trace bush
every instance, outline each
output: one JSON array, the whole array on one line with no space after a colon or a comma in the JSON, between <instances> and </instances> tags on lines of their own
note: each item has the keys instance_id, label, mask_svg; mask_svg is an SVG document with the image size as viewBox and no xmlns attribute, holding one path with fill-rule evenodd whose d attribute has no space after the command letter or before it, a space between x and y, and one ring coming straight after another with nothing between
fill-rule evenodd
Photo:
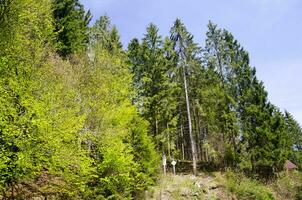
<instances>
[{"instance_id":1,"label":"bush","mask_svg":"<svg viewBox=\"0 0 302 200\"><path fill-rule=\"evenodd\" d=\"M302 198L301 186L302 186L301 182L302 178L301 173L297 171L292 171L294 172L287 173L283 172L278 175L278 178L272 185L273 188L276 193L277 196L278 194L278 199L302 199L301 196Z\"/></svg>"},{"instance_id":2,"label":"bush","mask_svg":"<svg viewBox=\"0 0 302 200\"><path fill-rule=\"evenodd\" d=\"M298 200L302 200L302 188L300 188L296 196L296 199Z\"/></svg>"},{"instance_id":3,"label":"bush","mask_svg":"<svg viewBox=\"0 0 302 200\"><path fill-rule=\"evenodd\" d=\"M267 187L256 181L245 177L244 175L235 175L235 174L231 172L227 172L226 177L226 186L229 191L231 193L236 195L238 199L251 200L273 200L275 199L272 193Z\"/></svg>"}]
</instances>

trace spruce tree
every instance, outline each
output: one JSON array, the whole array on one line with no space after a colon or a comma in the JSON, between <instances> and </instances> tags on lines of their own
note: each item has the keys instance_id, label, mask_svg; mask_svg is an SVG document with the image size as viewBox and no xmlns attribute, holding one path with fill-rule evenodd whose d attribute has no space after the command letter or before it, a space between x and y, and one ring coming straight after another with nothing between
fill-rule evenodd
<instances>
[{"instance_id":1,"label":"spruce tree","mask_svg":"<svg viewBox=\"0 0 302 200\"><path fill-rule=\"evenodd\" d=\"M189 93L190 93L190 87L189 78L194 72L194 67L199 66L199 62L198 55L200 50L196 43L195 44L193 40L193 36L186 30L186 28L183 23L177 18L170 31L171 36L170 37L173 42L174 50L178 56L177 67L176 72L179 73L181 83L183 87L186 111L186 116L188 127L188 131L191 149L191 153L193 164L193 174L196 175L197 173L197 157L195 137L194 137L192 124L191 105Z\"/></svg>"},{"instance_id":2,"label":"spruce tree","mask_svg":"<svg viewBox=\"0 0 302 200\"><path fill-rule=\"evenodd\" d=\"M289 140L288 145L291 149L292 147L292 152L290 156L290 159L297 164L301 164L300 165L301 168L302 156L302 130L300 125L288 111L285 111L284 117L286 125L286 129L289 136Z\"/></svg>"},{"instance_id":3,"label":"spruce tree","mask_svg":"<svg viewBox=\"0 0 302 200\"><path fill-rule=\"evenodd\" d=\"M154 24L150 24L147 28L147 32L144 37L141 44L135 39L129 44L128 53L131 64L131 70L134 74L133 81L133 85L135 88L137 93L134 102L138 107L143 117L149 121L152 135L153 135L159 148L166 152L170 155L171 153L172 140L175 127L175 117L174 113L175 107L174 99L172 98L174 87L169 78L171 66L171 62L165 57L165 48L168 41L164 43L161 37L158 33L158 29Z\"/></svg>"},{"instance_id":4,"label":"spruce tree","mask_svg":"<svg viewBox=\"0 0 302 200\"><path fill-rule=\"evenodd\" d=\"M236 153L237 151L237 143L239 131L238 128L238 122L237 115L236 111L238 106L236 99L236 76L234 72L236 67L240 67L241 63L240 59L235 56L238 55L238 46L234 40L231 34L225 30L219 29L218 30L217 26L210 22L208 26L208 29L204 56L205 62L208 67L210 66L219 74L221 87L224 93L223 102L220 106L221 119L220 124L224 146L224 159L225 165L233 165L238 162L236 161L237 157Z\"/></svg>"},{"instance_id":5,"label":"spruce tree","mask_svg":"<svg viewBox=\"0 0 302 200\"><path fill-rule=\"evenodd\" d=\"M102 16L97 20L93 26L90 31L90 41L91 45L101 45L102 49L107 49L110 53L114 54L122 52L122 45L120 41L120 36L116 27L111 25L111 21L107 15L103 15L105 16Z\"/></svg>"},{"instance_id":6,"label":"spruce tree","mask_svg":"<svg viewBox=\"0 0 302 200\"><path fill-rule=\"evenodd\" d=\"M52 5L53 3L53 16L54 18L55 30L57 33L56 41L57 51L61 56L65 57L70 55L74 53L79 53L83 51L87 48L87 44L89 39L88 34L88 26L91 19L91 15L90 11L85 12L83 5L77 0L53 0Z\"/></svg>"}]
</instances>

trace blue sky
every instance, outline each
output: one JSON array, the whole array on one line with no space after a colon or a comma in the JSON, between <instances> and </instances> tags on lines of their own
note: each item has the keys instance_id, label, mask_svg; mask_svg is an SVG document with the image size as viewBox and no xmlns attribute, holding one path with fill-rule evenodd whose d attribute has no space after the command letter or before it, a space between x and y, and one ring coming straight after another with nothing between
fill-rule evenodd
<instances>
[{"instance_id":1,"label":"blue sky","mask_svg":"<svg viewBox=\"0 0 302 200\"><path fill-rule=\"evenodd\" d=\"M178 17L184 22L187 28L195 37L195 41L203 45L208 21L210 20L233 33L235 37L250 54L251 65L257 68L257 76L262 80L269 94L269 98L271 102L279 107L283 110L285 109L292 113L297 120L302 124L302 11L302 0L80 0L84 5L86 9L90 9L94 17L94 20L105 14L111 18L112 23L116 25L120 31L122 42L126 46L133 37L141 38L145 32L146 26L152 22L158 26L161 34L167 35L174 20Z\"/></svg>"}]
</instances>

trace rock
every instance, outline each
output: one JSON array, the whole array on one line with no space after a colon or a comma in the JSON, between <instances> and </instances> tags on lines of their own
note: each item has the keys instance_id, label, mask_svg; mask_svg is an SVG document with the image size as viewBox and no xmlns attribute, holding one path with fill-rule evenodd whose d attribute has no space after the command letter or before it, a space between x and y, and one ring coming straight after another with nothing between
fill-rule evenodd
<instances>
[{"instance_id":1,"label":"rock","mask_svg":"<svg viewBox=\"0 0 302 200\"><path fill-rule=\"evenodd\" d=\"M210 190L214 190L219 188L223 188L225 186L221 185L213 185L209 187Z\"/></svg>"},{"instance_id":2,"label":"rock","mask_svg":"<svg viewBox=\"0 0 302 200\"><path fill-rule=\"evenodd\" d=\"M187 188L183 188L180 193L182 197L183 196L190 196L191 191Z\"/></svg>"},{"instance_id":3,"label":"rock","mask_svg":"<svg viewBox=\"0 0 302 200\"><path fill-rule=\"evenodd\" d=\"M209 191L208 187L203 183L201 182L203 181L197 181L194 183L194 187L195 185L202 193L207 194Z\"/></svg>"},{"instance_id":4,"label":"rock","mask_svg":"<svg viewBox=\"0 0 302 200\"><path fill-rule=\"evenodd\" d=\"M196 181L194 184L196 187L200 188L204 185L199 181Z\"/></svg>"},{"instance_id":5,"label":"rock","mask_svg":"<svg viewBox=\"0 0 302 200\"><path fill-rule=\"evenodd\" d=\"M199 193L196 192L191 195L196 197L199 196Z\"/></svg>"},{"instance_id":6,"label":"rock","mask_svg":"<svg viewBox=\"0 0 302 200\"><path fill-rule=\"evenodd\" d=\"M193 180L197 178L196 177L195 175L191 175L190 174L189 179Z\"/></svg>"},{"instance_id":7,"label":"rock","mask_svg":"<svg viewBox=\"0 0 302 200\"><path fill-rule=\"evenodd\" d=\"M45 200L45 197L41 196L37 197L32 197L31 200Z\"/></svg>"}]
</instances>

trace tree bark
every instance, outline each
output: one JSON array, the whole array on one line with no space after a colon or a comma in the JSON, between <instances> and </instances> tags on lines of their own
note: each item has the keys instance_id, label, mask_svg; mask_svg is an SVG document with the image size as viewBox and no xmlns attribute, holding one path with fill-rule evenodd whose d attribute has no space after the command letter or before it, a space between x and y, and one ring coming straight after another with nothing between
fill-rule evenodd
<instances>
[{"instance_id":1,"label":"tree bark","mask_svg":"<svg viewBox=\"0 0 302 200\"><path fill-rule=\"evenodd\" d=\"M181 141L182 155L182 159L185 160L185 152L184 145L184 141L183 126L181 121Z\"/></svg>"},{"instance_id":2,"label":"tree bark","mask_svg":"<svg viewBox=\"0 0 302 200\"><path fill-rule=\"evenodd\" d=\"M170 159L171 157L171 150L170 139L170 135L168 123L166 124L167 128L166 131L167 129L167 136L168 138L167 137L168 141L168 155Z\"/></svg>"}]
</instances>

